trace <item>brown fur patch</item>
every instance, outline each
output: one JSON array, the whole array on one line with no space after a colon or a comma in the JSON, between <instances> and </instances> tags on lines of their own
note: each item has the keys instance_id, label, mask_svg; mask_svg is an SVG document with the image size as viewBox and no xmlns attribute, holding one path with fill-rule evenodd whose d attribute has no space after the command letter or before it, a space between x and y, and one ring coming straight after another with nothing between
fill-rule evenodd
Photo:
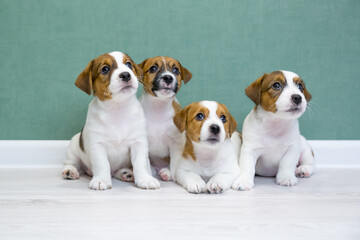
<instances>
[{"instance_id":1,"label":"brown fur patch","mask_svg":"<svg viewBox=\"0 0 360 240\"><path fill-rule=\"evenodd\" d=\"M230 138L237 127L237 123L235 119L233 118L228 109L224 104L218 103L218 107L216 113L219 118L220 118L221 115L223 115L226 117L226 121L227 122L223 123L225 130L225 134L226 138Z\"/></svg>"},{"instance_id":2,"label":"brown fur patch","mask_svg":"<svg viewBox=\"0 0 360 240\"><path fill-rule=\"evenodd\" d=\"M255 81L245 89L246 95L257 105L261 105L266 111L275 112L277 111L275 104L282 91L282 87L280 90L273 90L272 85L276 82L280 83L284 87L286 83L286 79L281 71L275 71L267 75L266 73Z\"/></svg>"},{"instance_id":3,"label":"brown fur patch","mask_svg":"<svg viewBox=\"0 0 360 240\"><path fill-rule=\"evenodd\" d=\"M113 69L117 68L117 64L115 60L111 55L107 54L103 54L89 62L87 66L83 71L78 77L75 82L75 85L85 92L90 95L91 92L101 100L104 101L112 98L111 93L108 89L110 83L111 73ZM109 73L105 74L101 74L101 70L104 66L108 66L110 69Z\"/></svg>"},{"instance_id":4,"label":"brown fur patch","mask_svg":"<svg viewBox=\"0 0 360 240\"><path fill-rule=\"evenodd\" d=\"M172 69L175 67L179 69L179 73L178 75L174 74L176 77L178 85L178 90L180 89L182 84L182 80L183 80L185 84L192 78L192 73L182 66L178 60L169 57L165 57L157 56L158 57L149 58L145 60L141 63L139 65L143 72L143 78L142 82L144 87L145 92L154 96L156 96L155 95L152 90L154 81L156 76L159 71L168 71L172 72ZM153 73L150 72L150 67L155 66L159 69ZM164 62L165 59L165 64Z\"/></svg>"},{"instance_id":5,"label":"brown fur patch","mask_svg":"<svg viewBox=\"0 0 360 240\"><path fill-rule=\"evenodd\" d=\"M135 74L137 77L140 83L141 81L142 83L143 73L143 72L141 68L126 54L124 54L123 63L124 64L128 62L131 63L132 67L131 69Z\"/></svg>"},{"instance_id":6,"label":"brown fur patch","mask_svg":"<svg viewBox=\"0 0 360 240\"><path fill-rule=\"evenodd\" d=\"M192 141L196 142L200 142L200 134L202 125L209 115L209 109L203 106L199 102L190 104L182 110L175 115L173 119L174 123L181 132L186 131L186 142L185 147L183 152L183 156L186 157L191 156L195 162L196 160L193 148ZM204 119L201 121L196 120L196 115L201 112L204 116Z\"/></svg>"},{"instance_id":7,"label":"brown fur patch","mask_svg":"<svg viewBox=\"0 0 360 240\"><path fill-rule=\"evenodd\" d=\"M294 77L293 79L294 83L299 84L297 83L301 83L303 86L303 88L302 92L304 95L307 102L309 102L310 101L312 97L310 93L308 91L305 86L305 84L301 78L299 77Z\"/></svg>"},{"instance_id":8,"label":"brown fur patch","mask_svg":"<svg viewBox=\"0 0 360 240\"><path fill-rule=\"evenodd\" d=\"M83 129L82 129L80 134L79 143L80 148L84 153L85 151L83 139Z\"/></svg>"}]
</instances>

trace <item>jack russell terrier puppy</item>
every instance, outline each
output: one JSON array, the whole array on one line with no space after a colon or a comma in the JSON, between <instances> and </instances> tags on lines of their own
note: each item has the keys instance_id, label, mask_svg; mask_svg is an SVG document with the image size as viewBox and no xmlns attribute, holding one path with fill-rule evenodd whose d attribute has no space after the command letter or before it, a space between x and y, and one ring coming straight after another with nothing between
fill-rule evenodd
<instances>
[{"instance_id":1,"label":"jack russell terrier puppy","mask_svg":"<svg viewBox=\"0 0 360 240\"><path fill-rule=\"evenodd\" d=\"M91 61L75 81L75 85L88 94L93 93L95 97L89 105L86 122L83 130L72 138L67 153L67 157L63 169L63 178L68 179L79 179L79 172L81 168L89 175L93 177L89 185L89 189L100 190L106 190L112 187L111 177L123 180L127 180L120 169L132 167L136 186L145 189L159 189L159 182L151 175L148 154L148 146L146 134L145 118L143 110L136 96L138 85L138 80L142 75L142 70L132 60L128 55L120 52L112 52L99 56Z\"/></svg>"},{"instance_id":2,"label":"jack russell terrier puppy","mask_svg":"<svg viewBox=\"0 0 360 240\"><path fill-rule=\"evenodd\" d=\"M185 188L189 193L200 193L206 191L210 193L220 193L230 188L235 179L239 176L240 171L238 161L241 142L241 135L236 131L237 123L231 115L225 105L212 101L201 101L203 102L192 103L174 116L174 123L182 134L181 137L182 143L178 145L178 149L171 156L174 167L171 171L175 181Z\"/></svg>"},{"instance_id":3,"label":"jack russell terrier puppy","mask_svg":"<svg viewBox=\"0 0 360 240\"><path fill-rule=\"evenodd\" d=\"M159 56L144 60L139 66L143 69L144 76L142 81L144 89L143 95L139 98L144 111L146 119L148 143L149 143L149 153L150 161L156 172L163 181L171 181L171 174L169 169L170 153L170 147L174 142L174 138L178 138L179 133L173 122L173 118L177 112L181 111L181 107L175 96L182 86L182 81L186 84L192 77L191 72L182 66L178 60L168 57L163 57Z\"/></svg>"},{"instance_id":4,"label":"jack russell terrier puppy","mask_svg":"<svg viewBox=\"0 0 360 240\"><path fill-rule=\"evenodd\" d=\"M298 119L305 111L307 107L307 103L311 100L311 95L307 90L303 81L297 74L287 71L276 71L269 74L265 74L259 78L245 89L246 94L256 105L246 118L243 125L242 134L243 140L239 162L240 168L240 176L233 184L233 189L242 190L248 190L254 188L254 175L257 174L263 176L276 176L276 183L283 186L292 186L296 184L297 180L296 176L301 177L308 177L314 172L315 166L315 161L313 152L310 146L304 137L300 135L299 128Z\"/></svg>"}]
</instances>

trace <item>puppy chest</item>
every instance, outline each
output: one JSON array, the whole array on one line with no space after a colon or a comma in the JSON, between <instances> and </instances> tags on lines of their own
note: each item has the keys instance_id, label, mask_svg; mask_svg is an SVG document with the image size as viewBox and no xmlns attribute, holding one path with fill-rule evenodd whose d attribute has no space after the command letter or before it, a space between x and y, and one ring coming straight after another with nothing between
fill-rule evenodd
<instances>
[{"instance_id":1,"label":"puppy chest","mask_svg":"<svg viewBox=\"0 0 360 240\"><path fill-rule=\"evenodd\" d=\"M174 134L175 127L173 123L168 121L169 122L159 123L149 123L147 126L148 143L149 145L150 155L153 155L161 157L168 156L169 154L169 147L172 141L173 136L174 138Z\"/></svg>"}]
</instances>

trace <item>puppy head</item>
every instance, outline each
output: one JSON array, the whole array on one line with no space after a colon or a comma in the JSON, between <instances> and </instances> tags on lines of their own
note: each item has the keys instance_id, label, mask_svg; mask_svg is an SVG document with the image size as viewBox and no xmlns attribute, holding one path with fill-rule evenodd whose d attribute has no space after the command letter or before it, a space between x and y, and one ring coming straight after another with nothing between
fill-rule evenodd
<instances>
[{"instance_id":1,"label":"puppy head","mask_svg":"<svg viewBox=\"0 0 360 240\"><path fill-rule=\"evenodd\" d=\"M85 92L90 95L92 93L102 101L113 99L120 99L126 96L135 95L138 87L138 79L141 80L142 76L142 71L140 67L134 63L132 59L126 54L119 52L110 52L102 55L90 61L88 65L78 77L75 82L75 85Z\"/></svg>"},{"instance_id":2,"label":"puppy head","mask_svg":"<svg viewBox=\"0 0 360 240\"><path fill-rule=\"evenodd\" d=\"M174 97L182 85L182 80L186 84L192 77L191 72L182 66L178 60L168 57L163 57L159 56L144 60L139 66L141 67L144 73L144 77L142 82L146 93L147 93L159 98L170 98Z\"/></svg>"},{"instance_id":3,"label":"puppy head","mask_svg":"<svg viewBox=\"0 0 360 240\"><path fill-rule=\"evenodd\" d=\"M299 118L306 110L307 104L311 99L311 94L307 90L303 81L297 74L287 71L276 71L269 74L265 74L259 78L246 88L245 93L256 105L261 105L264 110L274 113L280 118L291 119Z\"/></svg>"},{"instance_id":4,"label":"puppy head","mask_svg":"<svg viewBox=\"0 0 360 240\"><path fill-rule=\"evenodd\" d=\"M186 135L188 140L202 144L206 146L215 146L223 142L227 139L231 137L232 133L236 130L237 124L235 120L231 115L225 105L212 101L203 101L201 102L193 103L189 105L175 115L173 119L174 123L181 132L186 131Z\"/></svg>"}]
</instances>

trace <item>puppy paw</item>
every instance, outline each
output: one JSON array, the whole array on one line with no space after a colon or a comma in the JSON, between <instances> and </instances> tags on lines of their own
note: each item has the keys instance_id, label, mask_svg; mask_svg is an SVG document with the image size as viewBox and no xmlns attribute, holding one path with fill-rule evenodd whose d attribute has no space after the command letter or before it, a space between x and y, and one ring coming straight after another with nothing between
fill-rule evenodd
<instances>
[{"instance_id":1,"label":"puppy paw","mask_svg":"<svg viewBox=\"0 0 360 240\"><path fill-rule=\"evenodd\" d=\"M187 191L190 193L199 194L197 193L202 193L206 191L206 186L205 182L201 180L202 181L196 181L189 183L186 187Z\"/></svg>"},{"instance_id":2,"label":"puppy paw","mask_svg":"<svg viewBox=\"0 0 360 240\"><path fill-rule=\"evenodd\" d=\"M127 168L123 168L119 170L115 173L114 177L122 181L127 182L134 182L134 178L133 171L131 169Z\"/></svg>"},{"instance_id":3,"label":"puppy paw","mask_svg":"<svg viewBox=\"0 0 360 240\"><path fill-rule=\"evenodd\" d=\"M171 173L169 169L167 168L162 168L159 172L159 174L160 178L164 181L169 181L173 180L171 178Z\"/></svg>"},{"instance_id":4,"label":"puppy paw","mask_svg":"<svg viewBox=\"0 0 360 240\"><path fill-rule=\"evenodd\" d=\"M276 179L276 183L282 186L292 186L297 184L297 178L294 176L289 176L283 175L285 176L280 175L279 177L277 174Z\"/></svg>"},{"instance_id":5,"label":"puppy paw","mask_svg":"<svg viewBox=\"0 0 360 240\"><path fill-rule=\"evenodd\" d=\"M135 182L136 186L137 186L142 189L158 189L160 188L160 184L158 180L153 177L149 175L145 176L143 176L135 178Z\"/></svg>"},{"instance_id":6,"label":"puppy paw","mask_svg":"<svg viewBox=\"0 0 360 240\"><path fill-rule=\"evenodd\" d=\"M66 179L74 180L79 179L80 174L79 173L77 169L74 166L68 165L64 167L62 174L63 178Z\"/></svg>"},{"instance_id":7,"label":"puppy paw","mask_svg":"<svg viewBox=\"0 0 360 240\"><path fill-rule=\"evenodd\" d=\"M296 168L295 173L297 177L303 178L310 177L311 174L312 176L313 170L313 166L307 165L300 165L300 166Z\"/></svg>"},{"instance_id":8,"label":"puppy paw","mask_svg":"<svg viewBox=\"0 0 360 240\"><path fill-rule=\"evenodd\" d=\"M241 191L245 191L253 189L254 185L254 179L253 177L245 176L244 175L239 177L233 182L232 187L233 190Z\"/></svg>"},{"instance_id":9,"label":"puppy paw","mask_svg":"<svg viewBox=\"0 0 360 240\"><path fill-rule=\"evenodd\" d=\"M225 186L221 183L213 182L208 182L206 186L207 192L210 193L214 193L216 194L221 193L225 190Z\"/></svg>"},{"instance_id":10,"label":"puppy paw","mask_svg":"<svg viewBox=\"0 0 360 240\"><path fill-rule=\"evenodd\" d=\"M112 187L111 179L102 178L98 177L93 177L89 184L89 188L95 190L104 190L111 189Z\"/></svg>"}]
</instances>

